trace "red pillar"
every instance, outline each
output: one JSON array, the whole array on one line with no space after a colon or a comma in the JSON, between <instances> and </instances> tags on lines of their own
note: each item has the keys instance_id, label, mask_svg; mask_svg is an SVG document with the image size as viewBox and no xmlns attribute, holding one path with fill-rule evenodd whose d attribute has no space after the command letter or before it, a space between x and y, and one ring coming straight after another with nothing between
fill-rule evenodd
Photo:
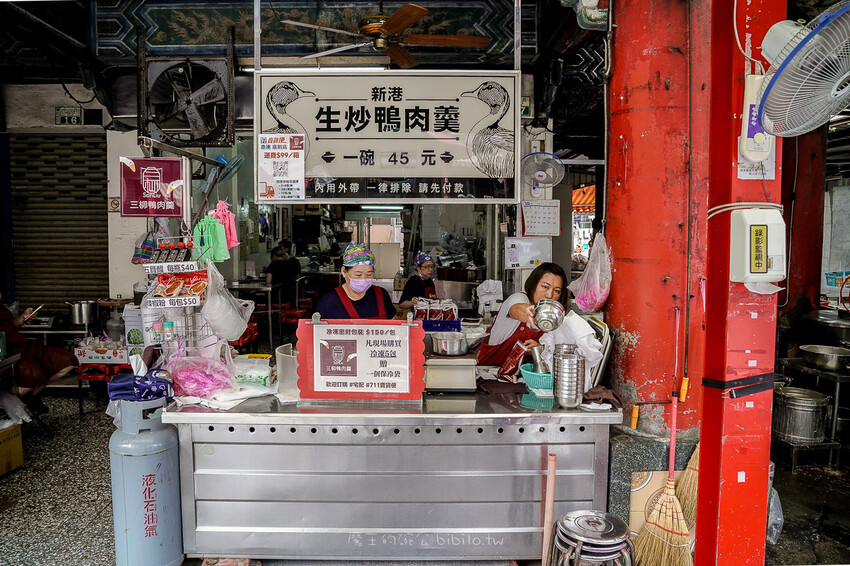
<instances>
[{"instance_id":1,"label":"red pillar","mask_svg":"<svg viewBox=\"0 0 850 566\"><path fill-rule=\"evenodd\" d=\"M613 252L613 279L606 307L606 320L617 333L613 358L613 384L626 402L668 399L683 374L688 305L688 268L690 181L689 173L690 141L688 3L677 0L652 0L615 4L610 87L610 126L606 212L606 236ZM639 429L663 436L669 417L660 407L642 411ZM692 393L679 418L682 430L698 426L699 380L692 380ZM677 336L676 307L680 318Z\"/></svg>"},{"instance_id":2,"label":"red pillar","mask_svg":"<svg viewBox=\"0 0 850 566\"><path fill-rule=\"evenodd\" d=\"M760 565L764 563L768 466L770 447L772 384L758 377L774 370L776 318L776 296L751 294L742 284L729 282L730 214L722 213L708 221L707 289L708 293L705 370L698 512L696 530L696 564ZM776 180L741 180L737 178L737 138L740 133L744 75L751 67L737 50L731 16L735 14L742 44L758 46L769 26L785 17L785 1L757 0L738 2L736 15L731 0L711 0L711 55L710 106L711 126L709 140L710 207L738 201L779 202L782 156L781 139L776 148Z\"/></svg>"}]
</instances>

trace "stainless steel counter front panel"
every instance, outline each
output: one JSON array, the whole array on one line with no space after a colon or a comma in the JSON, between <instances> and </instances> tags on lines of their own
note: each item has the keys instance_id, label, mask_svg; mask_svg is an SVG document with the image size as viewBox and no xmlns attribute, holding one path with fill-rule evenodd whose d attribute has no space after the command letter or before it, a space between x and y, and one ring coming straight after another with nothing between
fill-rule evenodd
<instances>
[{"instance_id":1,"label":"stainless steel counter front panel","mask_svg":"<svg viewBox=\"0 0 850 566\"><path fill-rule=\"evenodd\" d=\"M621 422L623 413L537 412L497 405L498 412L436 415L415 411L406 414L329 412L318 412L290 406L281 412L255 412L258 406L268 407L268 400L225 412L169 410L163 420L177 423L180 436L181 480L185 552L191 556L235 556L288 559L528 559L540 556L546 463L550 451L558 455L555 516L577 509L606 509L608 422ZM487 396L486 410L493 410L492 396Z\"/></svg>"}]
</instances>

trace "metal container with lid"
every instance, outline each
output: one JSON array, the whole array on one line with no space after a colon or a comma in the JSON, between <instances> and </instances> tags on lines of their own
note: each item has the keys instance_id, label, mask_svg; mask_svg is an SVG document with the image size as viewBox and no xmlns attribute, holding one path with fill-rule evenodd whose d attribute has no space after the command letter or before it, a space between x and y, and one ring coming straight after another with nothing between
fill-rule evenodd
<instances>
[{"instance_id":1,"label":"metal container with lid","mask_svg":"<svg viewBox=\"0 0 850 566\"><path fill-rule=\"evenodd\" d=\"M772 434L774 438L794 444L808 444L824 442L825 437L827 407L830 397L821 393L811 390L793 387L784 387L775 391L774 396L774 407L772 423Z\"/></svg>"}]
</instances>

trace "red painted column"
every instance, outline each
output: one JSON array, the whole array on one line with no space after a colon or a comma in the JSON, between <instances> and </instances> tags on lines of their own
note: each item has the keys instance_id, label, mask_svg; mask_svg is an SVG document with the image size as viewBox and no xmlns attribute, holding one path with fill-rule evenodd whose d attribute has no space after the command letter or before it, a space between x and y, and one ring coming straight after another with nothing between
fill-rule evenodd
<instances>
[{"instance_id":1,"label":"red painted column","mask_svg":"<svg viewBox=\"0 0 850 566\"><path fill-rule=\"evenodd\" d=\"M789 255L793 264L786 282L788 296L784 291L778 294L781 314L796 308L794 319L812 308L817 308L822 276L823 214L825 194L826 141L827 125L814 131L794 138L783 139L783 168L782 201L785 221L789 228Z\"/></svg>"},{"instance_id":2,"label":"red painted column","mask_svg":"<svg viewBox=\"0 0 850 566\"><path fill-rule=\"evenodd\" d=\"M691 134L688 3L677 0L650 0L615 4L610 87L610 126L606 212L606 236L613 253L613 279L606 307L606 320L617 333L612 365L613 384L626 402L669 399L684 371L685 330L688 325L689 209L692 189L689 168ZM665 436L669 405L644 406L638 425L641 430ZM691 380L691 394L678 419L683 430L698 426L699 379ZM702 340L696 338L689 342L700 351ZM677 336L676 307L680 318Z\"/></svg>"},{"instance_id":3,"label":"red painted column","mask_svg":"<svg viewBox=\"0 0 850 566\"><path fill-rule=\"evenodd\" d=\"M768 468L770 441L772 386L758 377L774 370L776 319L776 296L752 294L742 284L729 282L730 215L722 212L708 221L706 356L701 435L701 453L695 563L699 565L721 564L754 565L764 563ZM735 16L742 44L759 46L767 28L785 16L785 1L757 0L738 2L735 15L732 0L711 0L711 54L709 158L710 189L709 207L740 201L780 202L782 143L776 145L776 180L741 180L737 178L737 141L741 124L744 73L751 67L737 50L731 16ZM757 58L761 54L757 49L750 49Z\"/></svg>"}]
</instances>

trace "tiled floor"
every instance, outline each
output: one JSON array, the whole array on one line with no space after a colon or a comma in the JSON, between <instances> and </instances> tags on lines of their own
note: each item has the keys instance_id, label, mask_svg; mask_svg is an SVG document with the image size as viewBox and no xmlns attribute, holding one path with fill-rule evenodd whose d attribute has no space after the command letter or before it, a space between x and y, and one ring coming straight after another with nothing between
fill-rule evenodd
<instances>
[{"instance_id":1,"label":"tiled floor","mask_svg":"<svg viewBox=\"0 0 850 566\"><path fill-rule=\"evenodd\" d=\"M0 478L0 566L104 566L114 564L114 555L108 441L114 429L111 418L104 413L106 406L103 400L97 408L92 398L85 401L86 414L80 421L76 398L51 395L44 399L52 411L42 419L56 432L53 437L36 423L25 424L23 432L25 466ZM794 476L779 466L774 483L780 495L785 515L785 528L777 545L767 547L767 564L850 564L850 469L844 464L840 472L817 466L800 468ZM185 566L198 565L200 560L186 560ZM266 566L282 563L263 561Z\"/></svg>"}]
</instances>

